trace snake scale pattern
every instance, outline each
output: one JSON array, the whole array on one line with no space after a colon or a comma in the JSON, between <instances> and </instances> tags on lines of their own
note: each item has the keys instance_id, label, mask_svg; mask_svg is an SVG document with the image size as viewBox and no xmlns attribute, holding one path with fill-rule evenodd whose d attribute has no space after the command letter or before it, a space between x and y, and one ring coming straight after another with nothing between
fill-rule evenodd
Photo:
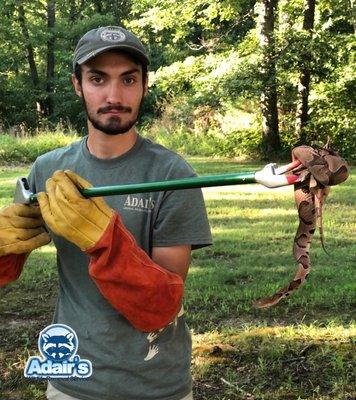
<instances>
[{"instance_id":1,"label":"snake scale pattern","mask_svg":"<svg viewBox=\"0 0 356 400\"><path fill-rule=\"evenodd\" d=\"M332 150L327 145L323 148L315 149L308 146L300 146L293 149L292 154L293 161L297 160L301 162L301 165L292 171L294 175L298 175L298 180L294 185L294 192L296 205L298 210L299 224L294 240L293 249L293 255L297 262L298 266L294 279L286 286L281 289L271 296L259 299L253 303L254 307L259 308L269 307L274 305L294 292L301 286L306 279L310 271L310 265L309 250L312 238L317 226L320 231L321 243L325 251L322 227L322 207L325 200L330 191L330 186L337 185L345 181L349 175L349 167L345 160L340 157L336 152Z\"/></svg>"}]
</instances>

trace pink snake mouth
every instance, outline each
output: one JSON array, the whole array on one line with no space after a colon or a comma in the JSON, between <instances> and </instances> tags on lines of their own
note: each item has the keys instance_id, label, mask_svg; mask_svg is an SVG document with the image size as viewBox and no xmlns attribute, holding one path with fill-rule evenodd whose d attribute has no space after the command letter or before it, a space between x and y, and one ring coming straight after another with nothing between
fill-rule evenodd
<instances>
[{"instance_id":1,"label":"pink snake mouth","mask_svg":"<svg viewBox=\"0 0 356 400\"><path fill-rule=\"evenodd\" d=\"M278 175L284 174L287 172L291 171L296 168L300 166L301 164L302 163L298 160L296 160L284 166L282 166L276 169L275 172Z\"/></svg>"},{"instance_id":2,"label":"pink snake mouth","mask_svg":"<svg viewBox=\"0 0 356 400\"><path fill-rule=\"evenodd\" d=\"M284 166L278 167L280 168L275 169L275 174L277 175L281 175L291 171L298 167L302 164L299 160L296 160ZM299 179L299 175L292 174L290 175L286 175L286 178L289 186L290 185L296 183Z\"/></svg>"}]
</instances>

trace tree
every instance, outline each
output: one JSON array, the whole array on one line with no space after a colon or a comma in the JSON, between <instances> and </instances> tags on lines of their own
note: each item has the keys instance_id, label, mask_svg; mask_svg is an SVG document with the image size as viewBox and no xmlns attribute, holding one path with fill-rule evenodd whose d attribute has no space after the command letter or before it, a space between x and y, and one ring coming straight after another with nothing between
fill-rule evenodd
<instances>
[{"instance_id":1,"label":"tree","mask_svg":"<svg viewBox=\"0 0 356 400\"><path fill-rule=\"evenodd\" d=\"M260 43L262 54L261 69L260 67L262 86L262 90L260 102L262 117L262 127L264 152L268 154L278 152L280 149L279 127L277 101L277 87L276 64L274 33L275 15L275 11L279 0L261 0L260 23Z\"/></svg>"},{"instance_id":2,"label":"tree","mask_svg":"<svg viewBox=\"0 0 356 400\"><path fill-rule=\"evenodd\" d=\"M298 85L298 94L296 111L295 130L295 134L300 143L305 143L306 139L304 129L308 121L308 109L309 89L311 77L310 64L312 56L309 45L312 38L312 31L314 26L315 4L315 0L304 0L304 12L303 29L307 34L304 53L301 55L302 61L302 65Z\"/></svg>"},{"instance_id":3,"label":"tree","mask_svg":"<svg viewBox=\"0 0 356 400\"><path fill-rule=\"evenodd\" d=\"M35 59L33 46L31 40L28 29L27 24L25 12L23 5L20 3L18 7L18 19L21 29L23 37L25 41L25 45L27 53L27 58L30 70L33 86L37 93L39 92L40 88L40 81L39 77L36 63ZM44 102L39 95L36 99L37 111L38 117L45 115L45 111Z\"/></svg>"},{"instance_id":4,"label":"tree","mask_svg":"<svg viewBox=\"0 0 356 400\"><path fill-rule=\"evenodd\" d=\"M47 75L46 88L47 96L45 102L45 106L46 116L52 116L54 109L53 94L54 90L55 68L55 55L54 51L55 43L55 36L54 32L55 22L55 12L56 4L55 0L49 0L47 3L47 20L48 32L49 36L47 42Z\"/></svg>"}]
</instances>

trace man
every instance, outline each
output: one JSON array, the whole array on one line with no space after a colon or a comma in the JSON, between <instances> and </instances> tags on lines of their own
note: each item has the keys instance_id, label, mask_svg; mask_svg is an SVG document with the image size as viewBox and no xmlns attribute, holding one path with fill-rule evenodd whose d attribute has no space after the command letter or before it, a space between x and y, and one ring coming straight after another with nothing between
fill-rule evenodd
<instances>
[{"instance_id":1,"label":"man","mask_svg":"<svg viewBox=\"0 0 356 400\"><path fill-rule=\"evenodd\" d=\"M190 263L191 250L211 244L211 237L201 190L197 189L139 194L85 199L77 189L87 187L164 180L194 176L194 171L179 155L140 136L135 127L141 103L147 92L147 66L149 62L145 49L135 35L120 27L102 27L87 32L79 41L74 54L72 80L77 95L82 98L88 116L88 136L70 146L53 151L38 158L32 167L29 177L31 189L37 193L41 213L57 249L57 259L60 282L59 295L53 322L68 325L77 333L79 344L78 355L93 362L93 375L87 379L69 380L52 380L48 387L47 398L51 400L87 399L92 400L192 400L190 371L191 349L191 338L183 316L182 302L184 283ZM18 276L28 252L48 241L40 220L40 216L31 214L32 218L26 228L37 241L18 255L2 253L3 257L23 258L11 270L9 260L0 264L8 276L2 281L6 283Z\"/></svg>"}]
</instances>

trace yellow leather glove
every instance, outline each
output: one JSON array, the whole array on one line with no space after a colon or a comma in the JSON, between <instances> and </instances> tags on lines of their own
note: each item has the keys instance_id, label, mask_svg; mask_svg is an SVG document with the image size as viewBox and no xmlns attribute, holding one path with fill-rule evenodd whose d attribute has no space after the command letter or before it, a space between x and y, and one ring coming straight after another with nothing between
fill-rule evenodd
<instances>
[{"instance_id":1,"label":"yellow leather glove","mask_svg":"<svg viewBox=\"0 0 356 400\"><path fill-rule=\"evenodd\" d=\"M56 171L51 178L46 181L46 189L47 193L42 192L38 193L37 197L44 220L51 230L56 234L63 237L76 245L84 251L96 244L102 236L109 224L114 212L105 202L102 197L86 198L82 196L78 189L91 187L90 183L73 172L66 169L66 171Z\"/></svg>"},{"instance_id":2,"label":"yellow leather glove","mask_svg":"<svg viewBox=\"0 0 356 400\"><path fill-rule=\"evenodd\" d=\"M4 256L10 254L19 254L31 252L33 250L49 243L51 239L44 227L44 222L41 216L41 212L39 207L20 204L12 204L0 210L0 256Z\"/></svg>"}]
</instances>

